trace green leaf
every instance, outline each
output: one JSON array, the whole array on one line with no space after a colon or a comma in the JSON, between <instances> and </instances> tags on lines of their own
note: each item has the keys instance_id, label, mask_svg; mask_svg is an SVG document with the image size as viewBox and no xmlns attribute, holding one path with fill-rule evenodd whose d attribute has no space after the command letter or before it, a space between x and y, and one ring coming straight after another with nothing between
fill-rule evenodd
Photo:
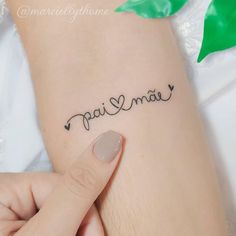
<instances>
[{"instance_id":1,"label":"green leaf","mask_svg":"<svg viewBox=\"0 0 236 236\"><path fill-rule=\"evenodd\" d=\"M120 6L114 11L119 12L135 12L136 14L145 18L162 18L170 16L174 14L182 8L188 0L128 0L127 2Z\"/></svg>"},{"instance_id":2,"label":"green leaf","mask_svg":"<svg viewBox=\"0 0 236 236\"><path fill-rule=\"evenodd\" d=\"M205 17L204 34L202 45L198 58L198 62L201 62L205 57L211 53L218 51L224 50L236 46L236 0L213 0L209 6Z\"/></svg>"}]
</instances>

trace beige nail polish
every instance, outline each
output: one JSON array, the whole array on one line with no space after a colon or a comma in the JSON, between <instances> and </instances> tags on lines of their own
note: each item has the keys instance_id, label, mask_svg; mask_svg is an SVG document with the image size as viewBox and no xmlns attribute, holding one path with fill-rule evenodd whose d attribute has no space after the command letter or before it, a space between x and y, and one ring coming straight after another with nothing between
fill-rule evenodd
<instances>
[{"instance_id":1,"label":"beige nail polish","mask_svg":"<svg viewBox=\"0 0 236 236\"><path fill-rule=\"evenodd\" d=\"M110 162L111 161L116 157L120 150L122 145L122 136L119 134L113 131L108 131L99 137L95 144L93 149L94 153L98 159L106 162Z\"/></svg>"}]
</instances>

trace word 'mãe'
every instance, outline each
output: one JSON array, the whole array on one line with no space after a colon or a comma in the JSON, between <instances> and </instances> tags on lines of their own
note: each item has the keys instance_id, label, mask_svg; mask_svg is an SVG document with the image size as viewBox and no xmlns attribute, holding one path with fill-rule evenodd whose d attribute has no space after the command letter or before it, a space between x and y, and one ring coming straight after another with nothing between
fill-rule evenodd
<instances>
[{"instance_id":1,"label":"word 'm\u00e3e'","mask_svg":"<svg viewBox=\"0 0 236 236\"><path fill-rule=\"evenodd\" d=\"M84 113L80 113L76 114L69 118L64 127L68 132L71 128L71 124L74 119L80 117L84 126L85 130L89 131L90 129L90 121L99 118L106 116L114 116L121 112L127 112L131 110L135 106L142 105L146 103L164 102L168 102L172 98L172 94L174 90L174 85L169 84L168 87L169 93L167 97L164 97L162 93L158 91L155 90L157 89L150 90L144 95L137 97L128 100L125 95L121 94L120 96L116 97L111 97L106 104L104 103L98 108L95 109L90 112L91 111L88 111Z\"/></svg>"}]
</instances>

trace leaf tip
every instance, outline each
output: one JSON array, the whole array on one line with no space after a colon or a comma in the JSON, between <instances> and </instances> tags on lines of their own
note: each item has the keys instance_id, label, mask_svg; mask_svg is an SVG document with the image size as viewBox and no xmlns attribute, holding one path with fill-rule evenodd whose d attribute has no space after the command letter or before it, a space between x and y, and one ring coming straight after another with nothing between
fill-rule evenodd
<instances>
[{"instance_id":1,"label":"leaf tip","mask_svg":"<svg viewBox=\"0 0 236 236\"><path fill-rule=\"evenodd\" d=\"M199 63L203 62L202 61L205 57L206 56L202 56L200 53L197 59L197 62Z\"/></svg>"},{"instance_id":2,"label":"leaf tip","mask_svg":"<svg viewBox=\"0 0 236 236\"><path fill-rule=\"evenodd\" d=\"M114 11L120 13L118 12L123 12L127 11L127 5L126 7L127 3L127 2L117 7Z\"/></svg>"},{"instance_id":3,"label":"leaf tip","mask_svg":"<svg viewBox=\"0 0 236 236\"><path fill-rule=\"evenodd\" d=\"M123 12L123 10L121 6L117 7L114 11L118 13L121 12Z\"/></svg>"},{"instance_id":4,"label":"leaf tip","mask_svg":"<svg viewBox=\"0 0 236 236\"><path fill-rule=\"evenodd\" d=\"M202 48L200 50L197 60L198 63L202 62L209 54L209 52L206 52L204 48L203 49L203 45Z\"/></svg>"}]
</instances>

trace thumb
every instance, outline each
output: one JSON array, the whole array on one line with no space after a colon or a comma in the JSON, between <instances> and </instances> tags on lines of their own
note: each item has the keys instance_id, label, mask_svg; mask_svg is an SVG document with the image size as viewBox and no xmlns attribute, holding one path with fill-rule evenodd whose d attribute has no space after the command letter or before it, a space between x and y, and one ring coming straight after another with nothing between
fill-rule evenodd
<instances>
[{"instance_id":1,"label":"thumb","mask_svg":"<svg viewBox=\"0 0 236 236\"><path fill-rule=\"evenodd\" d=\"M75 236L82 221L88 211L108 182L117 164L122 151L123 139L121 135L113 131L108 131L97 138L81 156L81 157L76 160L63 176L61 180L50 195L41 209L16 235L33 236L42 236L40 235L49 236L53 235L56 236Z\"/></svg>"}]
</instances>

